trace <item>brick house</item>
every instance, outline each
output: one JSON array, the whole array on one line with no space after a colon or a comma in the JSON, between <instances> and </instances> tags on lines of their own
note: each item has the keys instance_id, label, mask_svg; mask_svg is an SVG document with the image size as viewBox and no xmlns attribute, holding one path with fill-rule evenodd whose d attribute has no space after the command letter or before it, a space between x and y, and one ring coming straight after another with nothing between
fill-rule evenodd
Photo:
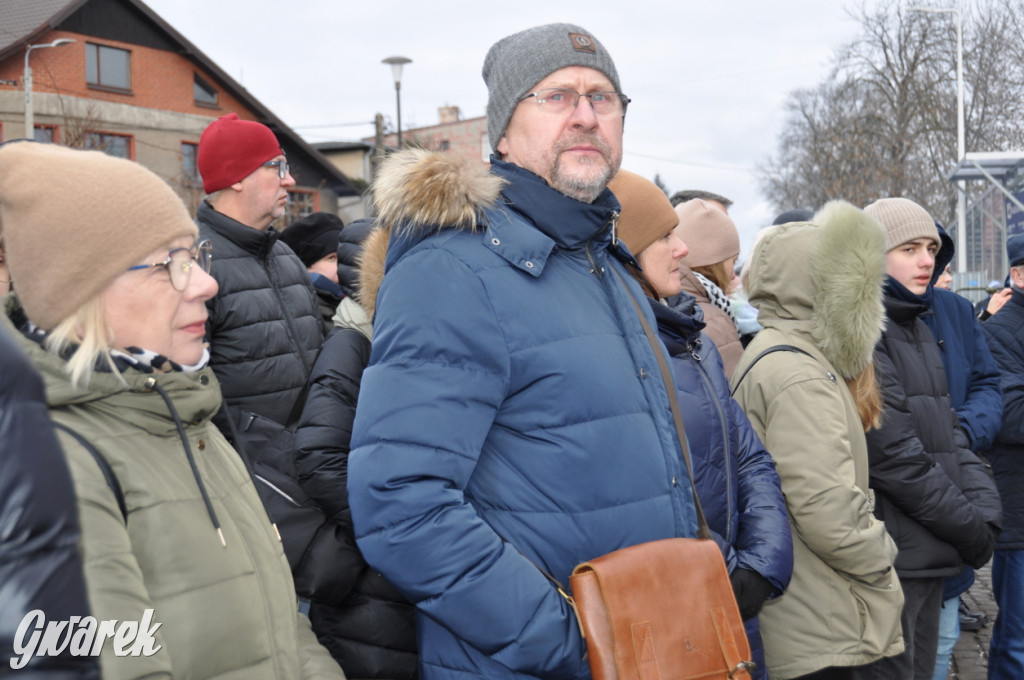
<instances>
[{"instance_id":1,"label":"brick house","mask_svg":"<svg viewBox=\"0 0 1024 680\"><path fill-rule=\"evenodd\" d=\"M403 145L413 146L431 150L457 154L487 163L492 152L487 135L486 116L467 119L462 119L459 106L443 106L438 109L439 123L436 125L403 130ZM382 136L384 148L394 148L397 144L397 133L390 133ZM362 140L368 144L375 144L375 137L367 137Z\"/></svg>"},{"instance_id":2,"label":"brick house","mask_svg":"<svg viewBox=\"0 0 1024 680\"><path fill-rule=\"evenodd\" d=\"M259 121L274 130L286 154L297 184L290 194L289 212L282 224L314 211L334 212L348 219L345 209L350 206L361 215L360 192L342 172L140 0L2 0L0 6L0 141L25 137L24 65L29 45L46 45L62 39L75 41L58 47L33 49L28 55L32 76L32 105L35 139L76 147L97 149L137 161L167 180L193 210L204 197L195 158L200 134L216 117L233 112L243 119Z\"/></svg>"}]
</instances>

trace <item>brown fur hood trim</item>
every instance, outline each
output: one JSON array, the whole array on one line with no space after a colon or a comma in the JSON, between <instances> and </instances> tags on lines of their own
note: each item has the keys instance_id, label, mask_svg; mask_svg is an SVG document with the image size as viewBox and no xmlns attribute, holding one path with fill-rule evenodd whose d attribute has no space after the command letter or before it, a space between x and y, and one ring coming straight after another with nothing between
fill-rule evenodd
<instances>
[{"instance_id":1,"label":"brown fur hood trim","mask_svg":"<svg viewBox=\"0 0 1024 680\"><path fill-rule=\"evenodd\" d=\"M386 255L392 229L379 227L373 229L364 242L363 247L358 259L359 275L359 282L356 299L366 312L371 320L374 316L377 294L384 275Z\"/></svg>"},{"instance_id":2,"label":"brown fur hood trim","mask_svg":"<svg viewBox=\"0 0 1024 680\"><path fill-rule=\"evenodd\" d=\"M488 166L472 159L454 155L415 149L410 149L391 154L382 164L373 188L378 224L386 228L411 229L474 228L479 221L481 210L494 204L504 182L489 172Z\"/></svg>"},{"instance_id":3,"label":"brown fur hood trim","mask_svg":"<svg viewBox=\"0 0 1024 680\"><path fill-rule=\"evenodd\" d=\"M391 154L381 165L373 190L377 215L375 228L366 240L359 258L359 285L357 300L372 318L374 313L377 294L384 275L388 247L394 230L438 230L446 228L474 229L480 221L482 210L496 203L504 181L490 173L487 165L465 157L416 149L409 149Z\"/></svg>"}]
</instances>

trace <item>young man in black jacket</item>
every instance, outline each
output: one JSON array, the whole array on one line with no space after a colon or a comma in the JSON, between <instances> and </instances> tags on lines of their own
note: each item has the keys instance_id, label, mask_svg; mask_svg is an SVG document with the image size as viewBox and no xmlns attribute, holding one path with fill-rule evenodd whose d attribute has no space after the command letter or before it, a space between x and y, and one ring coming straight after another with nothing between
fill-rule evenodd
<instances>
[{"instance_id":1,"label":"young man in black jacket","mask_svg":"<svg viewBox=\"0 0 1024 680\"><path fill-rule=\"evenodd\" d=\"M881 427L868 433L871 486L876 495L875 513L883 521L899 548L896 566L906 599L901 619L906 647L904 654L879 661L858 674L858 678L899 678L931 680L934 670L944 578L960 574L965 563L978 569L990 559L1002 514L997 491L982 462L960 443L967 441L953 409L939 346L921 317L931 311L922 297L930 290L940 239L932 217L922 208L906 198L886 198L867 206L864 211L882 224L887 233L887 280L884 303L889 321L875 352L875 368L885 398Z\"/></svg>"}]
</instances>

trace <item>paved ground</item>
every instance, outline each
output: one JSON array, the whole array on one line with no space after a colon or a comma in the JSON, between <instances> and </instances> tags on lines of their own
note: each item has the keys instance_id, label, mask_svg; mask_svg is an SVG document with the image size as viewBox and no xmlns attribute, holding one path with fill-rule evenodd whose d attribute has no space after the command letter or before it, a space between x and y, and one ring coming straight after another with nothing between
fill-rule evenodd
<instances>
[{"instance_id":1,"label":"paved ground","mask_svg":"<svg viewBox=\"0 0 1024 680\"><path fill-rule=\"evenodd\" d=\"M950 670L949 678L960 680L986 680L988 652L992 623L989 624L974 632L962 632L954 652ZM975 584L963 596L970 610L983 612L987 614L991 622L995 621L997 610L993 595L991 581L991 570L988 566L977 572Z\"/></svg>"}]
</instances>

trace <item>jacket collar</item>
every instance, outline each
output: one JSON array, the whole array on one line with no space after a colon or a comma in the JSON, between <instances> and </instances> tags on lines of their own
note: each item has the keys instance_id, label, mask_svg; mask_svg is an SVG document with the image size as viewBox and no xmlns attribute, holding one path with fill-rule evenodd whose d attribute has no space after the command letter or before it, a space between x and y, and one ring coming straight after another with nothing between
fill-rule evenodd
<instances>
[{"instance_id":1,"label":"jacket collar","mask_svg":"<svg viewBox=\"0 0 1024 680\"><path fill-rule=\"evenodd\" d=\"M705 327L700 309L696 306L694 298L683 292L672 300L678 302L677 306L671 306L661 301L647 298L656 319L659 335L673 356L677 355L699 338L701 330ZM686 312L688 300L691 313Z\"/></svg>"},{"instance_id":2,"label":"jacket collar","mask_svg":"<svg viewBox=\"0 0 1024 680\"><path fill-rule=\"evenodd\" d=\"M492 172L506 181L502 191L503 205L522 215L560 248L574 249L582 247L589 241L592 248L603 248L612 242L612 227L620 209L619 202L611 191L605 188L593 203L587 204L567 196L550 187L541 177L521 167L492 158Z\"/></svg>"},{"instance_id":3,"label":"jacket collar","mask_svg":"<svg viewBox=\"0 0 1024 680\"><path fill-rule=\"evenodd\" d=\"M925 301L926 297L930 303L932 289L930 285L925 295L916 295L889 275L885 287L884 303L887 316L897 323L906 323L922 315L931 311L929 306Z\"/></svg>"},{"instance_id":4,"label":"jacket collar","mask_svg":"<svg viewBox=\"0 0 1024 680\"><path fill-rule=\"evenodd\" d=\"M262 231L248 226L216 210L208 201L204 200L200 205L197 211L197 219L202 223L209 225L214 231L244 250L259 257L265 258L270 252L279 235L278 231L272 227Z\"/></svg>"}]
</instances>

